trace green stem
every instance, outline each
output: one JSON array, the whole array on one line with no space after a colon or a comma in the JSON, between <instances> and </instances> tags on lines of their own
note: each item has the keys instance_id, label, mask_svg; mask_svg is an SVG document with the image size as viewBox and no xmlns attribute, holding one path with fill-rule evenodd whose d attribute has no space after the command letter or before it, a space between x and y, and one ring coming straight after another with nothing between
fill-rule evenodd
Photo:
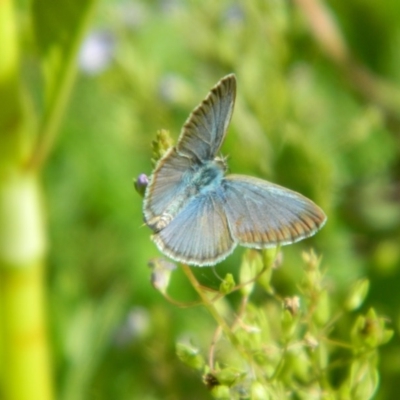
<instances>
[{"instance_id":1,"label":"green stem","mask_svg":"<svg viewBox=\"0 0 400 400\"><path fill-rule=\"evenodd\" d=\"M216 309L214 305L207 295L203 292L201 284L197 280L189 266L185 264L182 264L183 271L202 300L203 304L222 329L224 333L231 343L244 358L250 362L252 361L250 356L247 353L224 319L221 316Z\"/></svg>"},{"instance_id":2,"label":"green stem","mask_svg":"<svg viewBox=\"0 0 400 400\"><path fill-rule=\"evenodd\" d=\"M44 301L43 262L46 246L43 212L40 186L36 175L14 172L2 180L0 187L0 343L0 358L2 391L5 399L10 400L52 399L52 377L49 359L46 332Z\"/></svg>"},{"instance_id":3,"label":"green stem","mask_svg":"<svg viewBox=\"0 0 400 400\"><path fill-rule=\"evenodd\" d=\"M40 261L31 265L26 265L24 270L0 268L0 303L2 307L1 324L1 341L4 345L1 353L3 368L1 372L3 384L1 389L5 400L49 400L53 399L52 377L50 364L45 325L44 304L43 265Z\"/></svg>"},{"instance_id":4,"label":"green stem","mask_svg":"<svg viewBox=\"0 0 400 400\"><path fill-rule=\"evenodd\" d=\"M20 149L22 129L22 108L20 92L19 75L19 64L20 60L14 6L12 0L4 0L0 2L0 113L0 180L7 171L20 161Z\"/></svg>"}]
</instances>

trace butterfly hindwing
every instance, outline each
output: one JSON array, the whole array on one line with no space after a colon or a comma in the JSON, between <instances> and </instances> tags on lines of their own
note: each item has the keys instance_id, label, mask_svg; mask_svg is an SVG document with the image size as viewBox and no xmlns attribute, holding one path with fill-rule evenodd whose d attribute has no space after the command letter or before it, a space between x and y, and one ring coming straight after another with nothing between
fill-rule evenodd
<instances>
[{"instance_id":1,"label":"butterfly hindwing","mask_svg":"<svg viewBox=\"0 0 400 400\"><path fill-rule=\"evenodd\" d=\"M229 175L224 178L222 185L226 196L226 205L225 209L232 237L240 244L249 247L262 248L288 244L301 240L312 235L324 224L326 217L322 210L310 200L295 192L263 180L251 177L238 175Z\"/></svg>"},{"instance_id":2,"label":"butterfly hindwing","mask_svg":"<svg viewBox=\"0 0 400 400\"><path fill-rule=\"evenodd\" d=\"M223 259L234 250L235 244L231 237L226 216L224 210L224 200L222 191L218 190L200 195L192 199L172 221L161 231L153 235L153 239L161 251L173 259L190 264L201 265L212 265Z\"/></svg>"}]
</instances>

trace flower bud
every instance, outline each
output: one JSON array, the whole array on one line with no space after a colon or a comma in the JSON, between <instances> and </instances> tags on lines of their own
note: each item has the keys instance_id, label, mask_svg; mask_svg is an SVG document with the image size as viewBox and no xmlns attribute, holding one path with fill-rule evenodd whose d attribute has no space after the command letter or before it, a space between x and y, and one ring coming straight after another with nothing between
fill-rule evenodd
<instances>
[{"instance_id":1,"label":"flower bud","mask_svg":"<svg viewBox=\"0 0 400 400\"><path fill-rule=\"evenodd\" d=\"M135 190L143 197L145 193L145 191L149 181L148 177L144 174L140 174L134 183Z\"/></svg>"}]
</instances>

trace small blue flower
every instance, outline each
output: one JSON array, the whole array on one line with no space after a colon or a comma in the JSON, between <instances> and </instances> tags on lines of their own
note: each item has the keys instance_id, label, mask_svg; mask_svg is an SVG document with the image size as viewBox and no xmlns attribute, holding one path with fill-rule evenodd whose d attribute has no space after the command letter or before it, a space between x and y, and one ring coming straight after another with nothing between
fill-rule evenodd
<instances>
[{"instance_id":1,"label":"small blue flower","mask_svg":"<svg viewBox=\"0 0 400 400\"><path fill-rule=\"evenodd\" d=\"M104 31L94 31L87 36L82 45L79 53L78 60L79 65L82 70L89 75L93 75L100 74L108 68L112 60L115 50L115 38L110 32Z\"/></svg>"}]
</instances>

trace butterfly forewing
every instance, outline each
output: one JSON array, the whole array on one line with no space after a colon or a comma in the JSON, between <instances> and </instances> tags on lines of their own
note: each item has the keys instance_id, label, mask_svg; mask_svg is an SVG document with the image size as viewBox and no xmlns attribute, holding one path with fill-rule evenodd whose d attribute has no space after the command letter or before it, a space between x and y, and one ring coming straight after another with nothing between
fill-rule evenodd
<instances>
[{"instance_id":1,"label":"butterfly forewing","mask_svg":"<svg viewBox=\"0 0 400 400\"><path fill-rule=\"evenodd\" d=\"M172 203L181 192L185 190L185 184L183 176L190 174L190 169L191 163L188 158L177 155L176 149L172 148L158 163L155 170L152 175L146 191L144 203L144 216L146 222L159 215Z\"/></svg>"},{"instance_id":2,"label":"butterfly forewing","mask_svg":"<svg viewBox=\"0 0 400 400\"><path fill-rule=\"evenodd\" d=\"M182 129L177 146L171 149L158 163L152 175L145 195L144 206L144 215L146 223L152 221L168 209L186 188L186 182L190 180L190 173L205 161L213 159L220 147L224 138L232 115L236 91L236 81L235 76L231 74L220 80L210 92L206 98L191 114Z\"/></svg>"},{"instance_id":3,"label":"butterfly forewing","mask_svg":"<svg viewBox=\"0 0 400 400\"><path fill-rule=\"evenodd\" d=\"M177 147L178 152L200 162L213 159L217 154L225 137L227 129L231 119L236 95L236 81L235 76L231 74L220 80L214 87L206 98L191 114L183 126L178 142Z\"/></svg>"},{"instance_id":4,"label":"butterfly forewing","mask_svg":"<svg viewBox=\"0 0 400 400\"><path fill-rule=\"evenodd\" d=\"M221 260L233 251L235 245L231 237L225 212L224 211L224 202L222 190L218 190L204 194L192 199L180 213L162 230L153 236L153 239L161 251L176 260L187 263L201 266L206 265L212 265Z\"/></svg>"},{"instance_id":5,"label":"butterfly forewing","mask_svg":"<svg viewBox=\"0 0 400 400\"><path fill-rule=\"evenodd\" d=\"M239 244L251 247L262 248L293 243L312 235L324 224L326 217L322 210L311 201L300 194L257 178L238 175L229 175L224 180L222 185L225 191L226 201L225 208L232 236Z\"/></svg>"}]
</instances>

